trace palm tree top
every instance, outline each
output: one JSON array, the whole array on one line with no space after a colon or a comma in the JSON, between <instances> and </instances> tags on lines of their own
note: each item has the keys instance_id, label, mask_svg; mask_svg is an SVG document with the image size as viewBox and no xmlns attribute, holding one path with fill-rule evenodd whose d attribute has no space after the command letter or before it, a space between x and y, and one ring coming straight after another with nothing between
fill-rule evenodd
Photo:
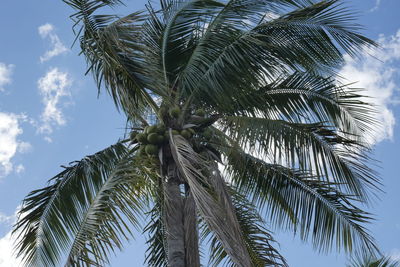
<instances>
[{"instance_id":1,"label":"palm tree top","mask_svg":"<svg viewBox=\"0 0 400 267\"><path fill-rule=\"evenodd\" d=\"M243 266L287 266L286 262L276 248L273 236L266 223L276 228L293 230L304 240L310 239L317 250L327 251L333 248L351 253L378 253L375 241L364 226L372 220L372 215L361 209L379 189L379 177L372 167L368 139L376 125L373 107L363 100L362 91L339 82L336 73L344 62L344 54L357 57L361 49L375 46L374 42L360 34L354 15L337 0L315 1L303 0L161 0L158 4L148 3L146 9L123 17L98 14L100 8L122 4L119 0L62 0L76 10L72 16L75 32L88 65L88 73L92 73L99 89L105 88L128 120L129 135L111 147L73 163L52 179L47 187L31 192L24 201L15 232L21 235L16 249L29 266L56 266L67 256L66 266L101 265L108 263L110 253L123 247L123 241L131 236L132 226L149 234L146 262L151 266L165 266L181 259L188 266L199 266L198 244L209 240L211 257L210 264L215 266L223 262ZM185 230L176 234L181 240L175 240L171 233L176 230L179 220ZM183 249L183 260L172 253Z\"/></svg>"}]
</instances>

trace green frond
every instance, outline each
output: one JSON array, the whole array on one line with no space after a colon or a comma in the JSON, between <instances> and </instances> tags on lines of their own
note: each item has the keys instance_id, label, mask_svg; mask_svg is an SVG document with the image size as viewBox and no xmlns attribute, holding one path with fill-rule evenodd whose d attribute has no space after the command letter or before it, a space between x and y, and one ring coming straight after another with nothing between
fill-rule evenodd
<instances>
[{"instance_id":1,"label":"green frond","mask_svg":"<svg viewBox=\"0 0 400 267\"><path fill-rule=\"evenodd\" d=\"M274 247L275 241L269 231L265 227L265 223L257 211L255 206L254 206L243 196L234 190L232 188L230 191L233 203L240 227L244 237L248 251L252 260L252 266L287 266L285 260ZM233 262L228 257L221 244L214 234L210 240L210 261L209 265L216 266L220 266L221 262L225 266L235 266ZM204 224L202 228L203 232L202 234L203 239L207 239L211 233Z\"/></svg>"},{"instance_id":2,"label":"green frond","mask_svg":"<svg viewBox=\"0 0 400 267\"><path fill-rule=\"evenodd\" d=\"M95 266L102 266L110 261L108 257L117 247L120 251L123 246L123 241L127 240L132 236L131 227L140 228L140 224L139 220L143 215L143 211L147 205L147 196L143 189L146 187L146 177L138 169L140 163L130 158L123 160L110 175L97 193L95 198L91 200L90 206L85 213L77 231L66 262L66 266L86 266L89 264Z\"/></svg>"},{"instance_id":3,"label":"green frond","mask_svg":"<svg viewBox=\"0 0 400 267\"><path fill-rule=\"evenodd\" d=\"M188 185L193 196L196 207L208 226L217 236L220 241L223 245L224 249L234 263L241 265L251 266L251 259L248 252L229 196L227 190L225 183L219 175L214 163L209 166L200 155L196 153L187 141L182 136L170 134L170 146L174 160L181 174Z\"/></svg>"},{"instance_id":4,"label":"green frond","mask_svg":"<svg viewBox=\"0 0 400 267\"><path fill-rule=\"evenodd\" d=\"M335 126L343 132L351 134L361 142L365 142L372 135L373 129L379 125L374 118L375 110L373 106L363 101L361 90L338 84L334 77L326 78L308 73L296 72L296 73L278 78L269 83L261 88L255 89L248 88L246 92L241 95L236 96L231 102L227 101L230 105L219 106L219 109L222 114L238 114L242 115L251 114L253 117L260 116L270 119L282 119L297 123L307 122L308 123L318 123L323 122L328 125Z\"/></svg>"},{"instance_id":5,"label":"green frond","mask_svg":"<svg viewBox=\"0 0 400 267\"><path fill-rule=\"evenodd\" d=\"M269 6L265 1L245 1L242 6L242 1L229 1L226 6L210 23L204 34L199 40L187 65L180 76L180 83L187 95L196 94L196 98L218 110L218 105L224 105L224 101L244 93L245 88L257 88L267 81L294 70L307 70L313 73L332 73L339 69L344 61L342 49L346 51L353 52L366 45L375 45L372 41L358 34L356 25L351 24L352 17L334 1L325 1L302 8L297 9L288 15L281 16L277 19L268 21L261 20L252 27L251 19L246 12L252 12L258 15L263 11L252 11L253 7L260 5ZM289 38L299 38L293 41ZM344 19L339 20L342 15ZM250 25L246 25L249 20Z\"/></svg>"},{"instance_id":6,"label":"green frond","mask_svg":"<svg viewBox=\"0 0 400 267\"><path fill-rule=\"evenodd\" d=\"M346 194L340 191L339 185L329 181L325 182L306 172L288 168L280 165L268 163L239 150L230 150L227 155L227 165L226 170L231 180L234 188L253 199L257 206L263 209L270 215L271 220L277 228L288 228L300 233L300 237L305 241L311 235L315 248L324 251L330 250L334 245L339 252L343 248L347 253L374 254L378 251L374 240L364 228L365 223L371 222L371 215L355 206L354 203L359 203L355 196Z\"/></svg>"},{"instance_id":7,"label":"green frond","mask_svg":"<svg viewBox=\"0 0 400 267\"><path fill-rule=\"evenodd\" d=\"M198 38L199 30L198 28L208 22L207 17L210 17L213 12L217 9L224 5L214 0L179 0L177 1L163 1L164 8L162 9L165 26L161 39L161 48L162 65L164 72L164 76L166 80L166 84L170 84L179 72L179 71L185 63L187 55L191 53Z\"/></svg>"},{"instance_id":8,"label":"green frond","mask_svg":"<svg viewBox=\"0 0 400 267\"><path fill-rule=\"evenodd\" d=\"M130 180L126 178L134 178L132 171L133 165L127 166L126 160L130 158L130 152L121 142L117 144L74 163L49 181L50 185L44 188L31 192L24 200L14 231L20 241L16 245L16 250L27 266L57 266L67 251L71 251L70 259L86 262L95 262L99 264L103 261L107 261L107 255L115 246L120 247L121 237L125 237L125 233L129 233L129 227L119 215L123 214L132 225L137 225L137 216L141 203L139 199L132 199L132 192L140 192L141 184L136 184L136 188L132 187L138 180ZM106 235L107 239L96 239L96 235ZM101 228L102 232L96 232Z\"/></svg>"},{"instance_id":9,"label":"green frond","mask_svg":"<svg viewBox=\"0 0 400 267\"><path fill-rule=\"evenodd\" d=\"M260 39L272 53L278 55L287 64L293 68L298 69L305 69L312 72L323 70L335 69L344 63L343 55L343 51L352 56L357 56L366 47L372 47L376 45L373 41L359 34L360 26L354 23L355 15L341 4L339 0L329 0L327 1L321 1L303 8L298 9L284 15L276 19L262 23L255 28L256 32L260 33Z\"/></svg>"},{"instance_id":10,"label":"green frond","mask_svg":"<svg viewBox=\"0 0 400 267\"><path fill-rule=\"evenodd\" d=\"M224 128L232 139L237 141L241 147L251 147L251 153L255 153L273 162L296 168L306 173L311 173L321 180L338 184L340 188L362 200L367 200L369 196L369 190L375 190L379 181L377 175L367 164L369 161L368 151L363 145L341 133L337 129L318 124L291 123L281 120L272 120L255 117L233 116L231 117L226 117L223 122Z\"/></svg>"},{"instance_id":11,"label":"green frond","mask_svg":"<svg viewBox=\"0 0 400 267\"><path fill-rule=\"evenodd\" d=\"M388 256L378 258L374 256L371 255L363 257L353 258L350 263L347 267L398 267L400 266L400 262L392 259Z\"/></svg>"},{"instance_id":12,"label":"green frond","mask_svg":"<svg viewBox=\"0 0 400 267\"><path fill-rule=\"evenodd\" d=\"M149 266L158 267L167 267L167 253L165 243L165 235L166 237L164 222L164 216L163 205L164 207L162 191L163 190L159 189L157 195L153 198L154 202L154 206L147 216L149 221L143 231L148 234L148 239L145 241L148 247L146 251L146 256L145 261Z\"/></svg>"},{"instance_id":13,"label":"green frond","mask_svg":"<svg viewBox=\"0 0 400 267\"><path fill-rule=\"evenodd\" d=\"M146 47L142 43L142 25L146 17L142 12L136 12L122 18L112 15L96 15L95 12L102 7L118 3L119 1L70 0L63 0L68 4L78 11L70 17L75 21L75 26L81 27L77 33L77 38L79 38L82 51L88 63L88 72L92 72L99 89L104 85L112 97L117 108L121 108L129 117L136 118L137 114L141 115L144 108L149 107L155 112L159 109L158 108L148 91L158 94L163 93L155 87L150 87L149 78L153 74L151 66L145 62Z\"/></svg>"}]
</instances>

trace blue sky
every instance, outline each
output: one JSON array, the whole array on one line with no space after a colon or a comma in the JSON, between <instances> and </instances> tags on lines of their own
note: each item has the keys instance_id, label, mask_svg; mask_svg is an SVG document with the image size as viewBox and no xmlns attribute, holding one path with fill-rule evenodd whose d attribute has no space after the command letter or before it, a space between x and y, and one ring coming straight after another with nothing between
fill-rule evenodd
<instances>
[{"instance_id":1,"label":"blue sky","mask_svg":"<svg viewBox=\"0 0 400 267\"><path fill-rule=\"evenodd\" d=\"M60 171L59 166L93 153L113 143L124 134L124 117L117 113L108 96L104 92L97 99L97 89L90 75L84 76L86 64L83 58L78 56L78 47L70 48L74 38L71 28L72 24L69 18L73 11L61 1L47 0L35 1L3 0L0 5L0 197L0 267L17 266L18 260L11 255L11 239L9 233L15 217L15 212L22 199L30 191L44 186L47 180ZM400 260L400 213L398 207L400 203L400 181L398 174L400 139L399 119L400 115L399 73L400 67L400 20L398 16L400 0L346 0L347 5L359 11L360 16L359 23L365 26L364 34L382 44L379 51L366 51L362 61L349 60L340 73L350 82L357 82L358 87L364 87L379 110L378 118L382 123L382 129L377 131L375 140L375 158L381 162L379 170L383 179L385 193L369 210L375 214L376 221L368 226L383 251ZM280 244L281 250L291 266L298 267L326 266L331 267L345 266L346 256L335 252L328 254L319 254L290 234L276 230L276 238ZM126 246L125 250L113 259L111 266L143 266L145 246L143 237L138 234L138 238ZM120 8L117 12L124 14L143 8L145 0L130 0L126 8Z\"/></svg>"}]
</instances>

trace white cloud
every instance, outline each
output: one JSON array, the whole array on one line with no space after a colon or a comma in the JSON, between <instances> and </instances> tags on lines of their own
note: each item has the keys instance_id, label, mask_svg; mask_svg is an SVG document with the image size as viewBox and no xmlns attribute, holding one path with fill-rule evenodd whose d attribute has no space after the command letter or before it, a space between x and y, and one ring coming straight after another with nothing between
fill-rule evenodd
<instances>
[{"instance_id":1,"label":"white cloud","mask_svg":"<svg viewBox=\"0 0 400 267\"><path fill-rule=\"evenodd\" d=\"M369 12L373 12L379 9L379 8L381 4L382 0L376 0L375 3L374 7L369 10Z\"/></svg>"},{"instance_id":2,"label":"white cloud","mask_svg":"<svg viewBox=\"0 0 400 267\"><path fill-rule=\"evenodd\" d=\"M20 143L19 141L18 148L18 152L21 153L26 153L31 151L32 150L32 146L31 144L27 142L21 141Z\"/></svg>"},{"instance_id":3,"label":"white cloud","mask_svg":"<svg viewBox=\"0 0 400 267\"><path fill-rule=\"evenodd\" d=\"M3 213L0 212L0 223L2 223L11 224L15 222L16 216L15 214L11 215L7 215Z\"/></svg>"},{"instance_id":4,"label":"white cloud","mask_svg":"<svg viewBox=\"0 0 400 267\"><path fill-rule=\"evenodd\" d=\"M45 136L44 139L46 142L51 143L53 142L52 138L48 137L50 136Z\"/></svg>"},{"instance_id":5,"label":"white cloud","mask_svg":"<svg viewBox=\"0 0 400 267\"><path fill-rule=\"evenodd\" d=\"M4 237L0 239L0 267L11 267L22 266L21 260L18 260L15 255L13 249L15 240L9 231Z\"/></svg>"},{"instance_id":6,"label":"white cloud","mask_svg":"<svg viewBox=\"0 0 400 267\"><path fill-rule=\"evenodd\" d=\"M13 249L15 244L16 236L12 236L11 231L4 236L0 238L0 267L13 267L22 266L22 261L16 257ZM9 216L0 213L0 223L4 223L8 225L12 225L16 220L19 209L22 207L18 206L14 214Z\"/></svg>"},{"instance_id":7,"label":"white cloud","mask_svg":"<svg viewBox=\"0 0 400 267\"><path fill-rule=\"evenodd\" d=\"M15 168L15 172L18 174L23 173L25 171L25 167L21 164L17 165Z\"/></svg>"},{"instance_id":8,"label":"white cloud","mask_svg":"<svg viewBox=\"0 0 400 267\"><path fill-rule=\"evenodd\" d=\"M0 62L0 91L4 91L4 90L3 86L7 84L11 83L11 77L14 66L15 65L9 64L7 66L7 64Z\"/></svg>"},{"instance_id":9,"label":"white cloud","mask_svg":"<svg viewBox=\"0 0 400 267\"><path fill-rule=\"evenodd\" d=\"M370 97L369 101L375 105L378 111L376 118L382 125L381 129L378 129L371 143L377 143L386 139L391 139L393 136L393 131L395 123L395 118L390 106L397 104L397 89L398 85L396 83L398 72L395 65L400 63L400 29L396 34L389 37L381 35L378 41L382 48L373 50L366 50L362 60L356 60L346 56L346 64L339 74L346 79L345 82L356 82L355 87L365 88L365 94Z\"/></svg>"},{"instance_id":10,"label":"white cloud","mask_svg":"<svg viewBox=\"0 0 400 267\"><path fill-rule=\"evenodd\" d=\"M53 30L54 32L54 26L52 24L46 23L46 24L39 26L38 30L41 37L44 38L48 36Z\"/></svg>"},{"instance_id":11,"label":"white cloud","mask_svg":"<svg viewBox=\"0 0 400 267\"><path fill-rule=\"evenodd\" d=\"M41 25L38 29L39 35L44 39L49 38L51 46L50 50L46 51L44 55L39 58L42 63L49 60L54 57L61 54L66 52L70 50L64 46L57 34L54 33L54 26L51 24L47 23L43 25Z\"/></svg>"},{"instance_id":12,"label":"white cloud","mask_svg":"<svg viewBox=\"0 0 400 267\"><path fill-rule=\"evenodd\" d=\"M65 124L66 122L62 109L62 102L66 97L70 96L69 88L72 82L67 72L62 72L57 69L59 68L53 68L47 72L44 76L39 79L38 84L39 91L42 97L42 101L45 107L40 120L42 121L38 127L38 132L45 134L51 134L54 126L60 126Z\"/></svg>"},{"instance_id":13,"label":"white cloud","mask_svg":"<svg viewBox=\"0 0 400 267\"><path fill-rule=\"evenodd\" d=\"M22 134L23 131L20 126L20 122L24 120L24 116L11 113L0 112L0 177L3 177L11 173L14 169L12 159L17 153L22 151L27 152L26 148L31 147L29 143L23 142L18 139L18 136Z\"/></svg>"}]
</instances>

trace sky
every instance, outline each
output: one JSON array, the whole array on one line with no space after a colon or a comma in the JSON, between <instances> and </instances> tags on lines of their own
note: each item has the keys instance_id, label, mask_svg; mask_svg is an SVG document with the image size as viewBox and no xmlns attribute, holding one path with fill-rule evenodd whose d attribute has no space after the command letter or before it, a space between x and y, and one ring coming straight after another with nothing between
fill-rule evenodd
<instances>
[{"instance_id":1,"label":"sky","mask_svg":"<svg viewBox=\"0 0 400 267\"><path fill-rule=\"evenodd\" d=\"M0 4L0 208L0 267L17 267L19 262L12 253L12 239L10 232L16 213L23 198L31 191L45 186L47 180L62 170L60 166L94 153L116 142L124 133L125 118L115 110L111 100L104 91L99 96L91 75L84 76L86 65L84 58L79 55L79 46L71 47L74 40L72 22L68 17L74 12L60 0L27 1L23 0L2 0ZM400 213L398 208L400 203L400 180L398 176L400 141L399 121L400 117L400 20L398 16L400 0L346 0L347 5L358 11L360 24L364 26L364 34L380 43L380 50L364 51L362 59L354 60L348 57L340 73L349 82L356 82L357 87L366 88L366 94L370 96L379 111L376 118L383 124L372 141L375 145L374 157L380 162L379 167L385 193L378 195L381 199L368 208L377 218L368 228L385 254L400 260ZM346 256L334 251L328 254L319 254L309 245L300 241L298 237L275 229L275 237L279 243L281 252L292 267L334 267L345 266ZM129 243L122 251L112 258L111 266L120 267L144 267L145 239L137 232L137 238ZM118 14L126 14L144 8L145 0L127 0L128 5L117 10Z\"/></svg>"}]
</instances>

